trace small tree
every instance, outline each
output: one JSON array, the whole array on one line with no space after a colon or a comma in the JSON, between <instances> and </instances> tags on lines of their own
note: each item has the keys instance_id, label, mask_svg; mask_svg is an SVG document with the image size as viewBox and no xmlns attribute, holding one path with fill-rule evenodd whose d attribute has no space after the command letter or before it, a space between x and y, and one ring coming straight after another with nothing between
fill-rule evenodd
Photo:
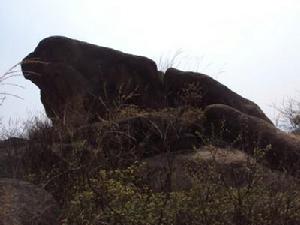
<instances>
[{"instance_id":1,"label":"small tree","mask_svg":"<svg viewBox=\"0 0 300 225\"><path fill-rule=\"evenodd\" d=\"M288 131L297 132L297 134L300 130L300 101L293 98L288 98L290 99L285 100L280 107L274 105L274 109L278 111L278 115L275 122L276 126L283 129Z\"/></svg>"}]
</instances>

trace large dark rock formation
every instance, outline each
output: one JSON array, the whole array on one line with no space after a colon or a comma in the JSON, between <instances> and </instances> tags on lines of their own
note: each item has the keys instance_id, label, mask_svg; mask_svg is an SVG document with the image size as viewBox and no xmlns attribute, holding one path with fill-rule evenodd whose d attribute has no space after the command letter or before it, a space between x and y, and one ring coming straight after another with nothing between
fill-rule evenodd
<instances>
[{"instance_id":1,"label":"large dark rock formation","mask_svg":"<svg viewBox=\"0 0 300 225\"><path fill-rule=\"evenodd\" d=\"M33 53L29 54L22 62L22 70L26 79L30 80L40 88L41 92L41 100L49 117L63 119L77 112L81 114L84 112L94 116L97 114L102 116L115 104L134 104L144 107L155 108L161 106L163 100L162 83L159 78L156 64L151 60L144 57L127 54L109 48L101 47L83 42L63 37L56 36L42 40Z\"/></svg>"},{"instance_id":2,"label":"large dark rock formation","mask_svg":"<svg viewBox=\"0 0 300 225\"><path fill-rule=\"evenodd\" d=\"M151 60L144 57L127 54L108 48L102 47L71 39L57 36L47 38L41 41L33 53L29 54L22 62L22 68L25 78L30 80L41 89L41 99L48 116L52 119L56 118L64 121L72 116L79 125L94 120L98 117L104 117L110 112L112 108L130 104L145 108L179 107L190 105L201 108L211 104L225 104L237 109L244 113L263 119L271 124L271 122L260 109L257 105L233 92L223 85L206 75L192 72L184 72L174 69L168 69L164 76L158 71L155 63Z\"/></svg>"},{"instance_id":3,"label":"large dark rock formation","mask_svg":"<svg viewBox=\"0 0 300 225\"><path fill-rule=\"evenodd\" d=\"M22 61L22 70L26 79L30 80L40 88L42 101L48 116L55 123L39 125L28 131L28 140L13 138L0 142L0 224L58 224L57 201L63 208L61 218L67 218L77 212L77 201L80 212L94 213L81 204L87 201L103 210L104 215L115 215L105 213L106 208L111 211L114 192L110 187L116 180L121 188L141 187L142 193L148 190L148 186L155 191L165 192L190 189L197 183L195 190L203 190L221 182L227 187L252 189L253 180L260 180L267 185L277 179L277 172L269 169L285 171L298 178L300 166L300 140L276 129L272 123L256 104L240 96L207 75L191 72L185 72L170 68L165 73L158 71L155 63L149 59L63 37L50 37L41 41L35 50ZM136 167L129 168L129 173L122 169L136 162L143 162L147 165L136 172L142 172L141 177L131 174ZM20 178L32 178L34 183L42 184L46 191L28 183L1 177ZM200 180L206 186L197 186ZM206 190L201 199L207 199ZM265 174L260 177L260 171ZM149 183L143 183L144 179Z\"/></svg>"},{"instance_id":4,"label":"large dark rock formation","mask_svg":"<svg viewBox=\"0 0 300 225\"><path fill-rule=\"evenodd\" d=\"M0 225L50 225L59 224L58 220L59 214L59 208L57 204L53 198L50 194L34 185L23 181L12 179L0 179Z\"/></svg>"},{"instance_id":5,"label":"large dark rock formation","mask_svg":"<svg viewBox=\"0 0 300 225\"><path fill-rule=\"evenodd\" d=\"M258 106L254 103L242 97L229 89L225 86L208 76L207 75L193 72L186 72L180 71L176 69L171 68L166 71L165 75L164 80L165 91L167 95L167 101L171 107L177 107L186 104L202 108L212 104L224 104L232 107L246 114L260 118L272 124L272 123L266 116Z\"/></svg>"},{"instance_id":6,"label":"large dark rock formation","mask_svg":"<svg viewBox=\"0 0 300 225\"><path fill-rule=\"evenodd\" d=\"M224 145L233 142L242 134L244 138L238 147L245 149L251 153L255 147L265 148L268 144L272 144L272 149L268 154L268 160L272 168L283 168L289 170L298 168L300 156L300 142L277 129L256 104L240 96L207 75L191 72L184 72L170 67L162 77L153 61L144 57L130 55L114 50L63 37L49 37L40 42L36 49L23 60L22 67L25 77L37 85L41 90L41 98L49 117L53 119L57 118L64 121L72 116L81 127L84 123L97 120L98 116L105 117L107 113L111 113L110 109L128 104L133 104L138 107L161 109L165 107L177 108L178 114L173 121L169 115L163 116L137 116L116 122L108 128L100 122L103 131L109 130L108 135L103 143L108 150L107 154L118 155L125 150L124 158L129 150L142 157L180 149L190 149L202 143L195 133L202 129L201 125L180 120L180 110L184 110L190 107L205 109L206 122L206 129L202 135L209 135L209 128L211 124L215 126L221 125L215 129L220 132L223 128L226 132L222 140ZM99 131L96 130L87 135L83 133L90 143L94 142ZM165 146L172 146L172 149L165 150ZM94 129L89 124L87 129Z\"/></svg>"},{"instance_id":7,"label":"large dark rock formation","mask_svg":"<svg viewBox=\"0 0 300 225\"><path fill-rule=\"evenodd\" d=\"M206 134L221 138L223 140L253 155L256 148L267 150L265 156L269 166L274 169L283 170L295 175L300 175L300 139L299 139L279 130L272 125L265 121L256 117L248 115L228 106L220 104L207 106L204 112L205 120L204 125L206 128Z\"/></svg>"}]
</instances>

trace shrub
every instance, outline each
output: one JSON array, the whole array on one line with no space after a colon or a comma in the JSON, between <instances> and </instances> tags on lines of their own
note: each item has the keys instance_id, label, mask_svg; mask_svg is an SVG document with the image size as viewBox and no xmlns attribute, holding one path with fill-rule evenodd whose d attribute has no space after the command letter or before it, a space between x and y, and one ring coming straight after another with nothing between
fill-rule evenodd
<instances>
[{"instance_id":1,"label":"shrub","mask_svg":"<svg viewBox=\"0 0 300 225\"><path fill-rule=\"evenodd\" d=\"M263 181L264 171L254 162L249 162L247 166L243 185L238 184L237 171L232 170L233 186L225 178L225 174L218 165L217 160L205 161L200 160L196 163L186 164L187 173L195 178L195 183L192 189L184 191L154 192L143 182L143 178L139 176L144 164L135 164L123 170L101 170L98 175L91 180L89 185L75 193L63 217L64 224L163 224L201 224L205 225L216 224L238 224L242 225L249 224L263 225L268 224L299 224L300 218L299 186L291 185L280 190L279 186L283 187L286 181L285 179L273 180L271 186Z\"/></svg>"},{"instance_id":2,"label":"shrub","mask_svg":"<svg viewBox=\"0 0 300 225\"><path fill-rule=\"evenodd\" d=\"M184 190L172 190L164 187L162 191L154 191L145 178L149 176L146 163L139 161L132 164L120 164L116 167L109 164L110 160L116 160L118 156L106 155L101 141L107 132L117 131L106 125L100 126L99 130L95 130L97 139L95 145L91 145L86 137L78 134L78 128L64 127L52 127L46 124L36 124L29 133L30 138L26 160L27 164L27 172L26 179L42 186L52 193L62 206L62 213L61 218L62 224L128 224L132 225L139 224L196 224L211 225L216 224L225 225L229 224L250 225L279 225L284 224L295 225L300 223L300 200L299 185L296 180L270 171L258 164L263 159L267 149L256 149L253 157L241 169L233 165L222 166L217 158L216 148L209 143L215 143L213 139L206 143L212 154L212 158L209 160L200 158L184 164L184 170L187 176L191 177L193 182L192 188ZM171 116L171 111L176 116L176 112L171 110L164 112L154 112L140 111L143 115L159 113ZM181 114L190 119L196 114L193 110ZM105 136L118 140L118 131L112 136ZM122 117L127 114L122 111ZM194 151L201 151L200 147ZM128 114L132 113L130 108ZM110 121L113 125L115 121Z\"/></svg>"},{"instance_id":3,"label":"shrub","mask_svg":"<svg viewBox=\"0 0 300 225\"><path fill-rule=\"evenodd\" d=\"M276 126L283 129L287 131L294 131L299 132L300 126L300 102L294 98L290 98L283 102L281 106L276 106L274 105L275 110L278 112L278 115L275 122L276 122Z\"/></svg>"},{"instance_id":4,"label":"shrub","mask_svg":"<svg viewBox=\"0 0 300 225\"><path fill-rule=\"evenodd\" d=\"M245 164L241 167L234 164L223 165L218 158L217 146L222 146L222 150L226 153L225 144L222 140L222 130L208 137L201 133L201 110L194 108L191 100L202 99L195 85L189 90L183 90L186 107L178 109L147 110L128 105L118 105L109 111L110 115L94 123L79 127L71 123L64 122L53 125L47 122L34 121L28 129L26 135L28 139L24 145L25 151L22 156L23 166L23 178L41 186L51 193L60 204L62 209L61 218L62 224L94 225L98 224L147 225L165 224L188 225L233 225L295 225L300 224L300 186L297 180L264 168L260 163L264 158L267 149L254 149L254 158L248 158ZM196 133L183 133L187 136L201 139L200 144L204 144L211 152L211 157L207 159L200 158L184 162L183 173L191 179L192 188L173 190L170 185L172 176L174 172L172 166L175 162L171 151L182 136L183 124L178 122L180 118L183 122L194 125ZM147 165L143 160L145 156L136 150L151 149L152 146L167 156L168 168L164 171L160 171L165 177L164 187L159 191L155 190L146 179L154 175L147 169ZM118 122L145 117L153 118L163 118L163 120L149 120L146 127L142 120L138 120L138 128L133 136L129 126L122 129ZM193 150L199 152L203 150L203 146L195 146ZM186 143L190 143L192 139L186 139ZM154 176L150 179L160 179Z\"/></svg>"}]
</instances>

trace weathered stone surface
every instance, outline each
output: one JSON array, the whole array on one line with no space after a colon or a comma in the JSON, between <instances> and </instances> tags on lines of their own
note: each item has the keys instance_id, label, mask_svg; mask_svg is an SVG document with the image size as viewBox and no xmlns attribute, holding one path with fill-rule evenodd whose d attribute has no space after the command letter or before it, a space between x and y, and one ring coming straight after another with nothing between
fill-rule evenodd
<instances>
[{"instance_id":1,"label":"weathered stone surface","mask_svg":"<svg viewBox=\"0 0 300 225\"><path fill-rule=\"evenodd\" d=\"M97 120L99 117L105 117L111 112L111 108L132 104L145 108L161 108L166 106L177 107L188 105L203 108L211 104L226 104L244 113L263 119L271 124L271 122L256 104L240 96L207 75L190 72L184 72L171 68L164 75L158 71L155 62L145 57L130 55L109 48L101 47L72 39L58 36L43 39L34 51L25 58L22 63L22 70L25 77L37 85L41 91L41 99L48 116L53 120L58 119L64 122L68 120L76 121L78 125Z\"/></svg>"},{"instance_id":2,"label":"weathered stone surface","mask_svg":"<svg viewBox=\"0 0 300 225\"><path fill-rule=\"evenodd\" d=\"M55 201L50 194L43 190L29 183L23 181L12 179L0 179L0 225L51 225L58 224L59 208Z\"/></svg>"},{"instance_id":3,"label":"weathered stone surface","mask_svg":"<svg viewBox=\"0 0 300 225\"><path fill-rule=\"evenodd\" d=\"M165 74L164 81L165 90L167 97L167 101L169 106L176 107L181 106L185 104L203 108L209 105L214 104L224 104L232 107L246 114L260 118L266 121L271 124L273 124L256 104L246 99L235 93L217 81L208 76L207 75L193 72L185 72L181 71L172 68L167 70Z\"/></svg>"},{"instance_id":4,"label":"weathered stone surface","mask_svg":"<svg viewBox=\"0 0 300 225\"><path fill-rule=\"evenodd\" d=\"M250 116L235 109L229 106L218 104L207 106L204 112L205 120L204 125L207 129L206 133L218 136L229 143L233 143L237 148L244 150L253 155L254 148L267 149L270 144L271 149L266 152L266 159L270 167L274 169L285 170L295 175L300 175L300 139L292 136L276 128L266 121L253 116Z\"/></svg>"},{"instance_id":5,"label":"weathered stone surface","mask_svg":"<svg viewBox=\"0 0 300 225\"><path fill-rule=\"evenodd\" d=\"M142 115L116 121L112 123L95 123L77 130L73 136L77 138L86 140L88 144L93 146L93 148L102 149L107 159L116 166L119 164L127 164L144 158L163 153L170 152L174 152L185 149L191 149L202 144L201 138L196 135L198 127L194 125L192 121L189 121L169 115L151 114L153 115Z\"/></svg>"},{"instance_id":6,"label":"weathered stone surface","mask_svg":"<svg viewBox=\"0 0 300 225\"><path fill-rule=\"evenodd\" d=\"M54 118L67 119L65 118L72 115L79 120L78 115L74 115L76 111L80 115L85 114L81 119L86 119L86 114L104 116L109 110L109 108L115 105L130 104L135 104L141 107L155 108L161 106L163 100L162 87L162 83L159 77L156 64L151 60L145 57L126 54L109 48L101 47L83 42L59 36L55 36L44 39L40 42L35 50L24 59L22 63L22 70L26 79L30 80L40 88L41 92L41 100L49 117Z\"/></svg>"},{"instance_id":7,"label":"weathered stone surface","mask_svg":"<svg viewBox=\"0 0 300 225\"><path fill-rule=\"evenodd\" d=\"M250 171L250 167L255 165L259 169L264 170L264 175L261 177L266 183L275 178L276 174L258 164L255 164L255 159L246 154L246 153L236 149L224 148L219 148L212 146L205 146L195 150L185 151L177 153L169 153L157 155L144 160L146 164L144 171L144 176L146 181L154 191L170 191L187 190L193 187L193 184L195 184L197 175L204 178L209 173L215 172L219 174L220 178L219 182L222 180L226 185L234 187L239 187L248 185L247 178L252 175L253 171Z\"/></svg>"}]
</instances>

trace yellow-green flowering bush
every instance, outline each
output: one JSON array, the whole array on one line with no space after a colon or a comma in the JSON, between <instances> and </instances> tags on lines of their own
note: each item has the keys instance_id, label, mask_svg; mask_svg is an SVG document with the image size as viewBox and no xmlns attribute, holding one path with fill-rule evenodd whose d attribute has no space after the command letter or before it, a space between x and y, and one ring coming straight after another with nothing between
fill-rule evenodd
<instances>
[{"instance_id":1,"label":"yellow-green flowering bush","mask_svg":"<svg viewBox=\"0 0 300 225\"><path fill-rule=\"evenodd\" d=\"M186 165L188 173L195 178L195 182L191 190L167 192L155 192L142 182L142 178L138 175L143 168L143 166L137 164L122 170L101 170L98 177L93 179L89 185L84 189L74 194L73 199L70 203L70 207L66 209L64 223L67 224L98 224L150 224L196 224L210 225L254 224L252 225L282 224L295 225L300 223L300 211L299 190L295 187L290 186L288 190L276 190L276 185L280 185L275 180L271 187L261 179L262 171L253 165L248 167L248 175L252 175L245 185L238 186L228 185L224 179L222 171L219 170L213 159L211 162L199 162L199 168L194 165Z\"/></svg>"}]
</instances>

